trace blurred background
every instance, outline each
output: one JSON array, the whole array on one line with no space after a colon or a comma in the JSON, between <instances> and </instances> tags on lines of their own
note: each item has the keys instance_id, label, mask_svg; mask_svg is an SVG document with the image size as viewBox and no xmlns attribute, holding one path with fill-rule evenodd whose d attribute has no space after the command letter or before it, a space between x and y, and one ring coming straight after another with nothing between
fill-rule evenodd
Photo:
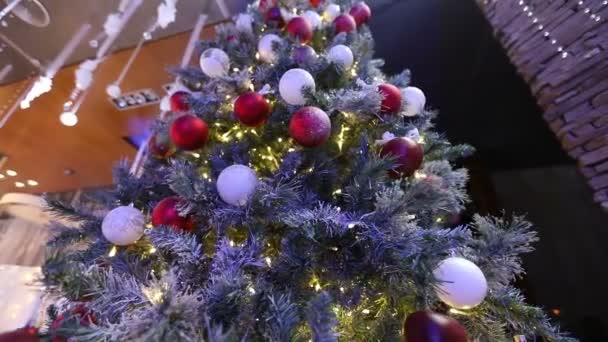
<instances>
[{"instance_id":1,"label":"blurred background","mask_svg":"<svg viewBox=\"0 0 608 342\"><path fill-rule=\"evenodd\" d=\"M412 70L412 84L424 90L430 107L439 110L438 128L454 143L469 143L478 150L474 156L462 162L471 172L470 190L473 202L459 220L465 223L473 212L499 214L503 212L525 214L535 225L541 240L524 260L528 275L519 284L531 302L542 306L567 329L585 341L608 340L608 296L603 276L608 255L608 219L573 159L567 154L543 117L543 113L525 80L517 72L478 3L472 0L367 0L373 11L371 27L375 37L377 56L386 59L385 72L396 73L407 67ZM135 94L121 103L109 99L105 87L114 81L155 14L159 1L146 1L129 22L112 48L111 53L95 72L94 81L79 111L77 125L67 126L59 120L65 102L71 95L77 63L93 55L96 50L95 34L103 26L106 16L117 8L119 1L71 0L39 1L25 0L21 3L30 13L25 19L12 12L0 18L0 121L42 70L55 57L71 36L84 23L91 23L92 33L75 49L54 79L51 92L40 97L26 110L17 109L0 129L0 196L17 193L38 194L46 192L67 200L83 200L92 192L111 186L111 166L122 158L134 158L139 143L145 139L150 122L158 112L158 100L166 94L162 86L173 81L165 69L179 64L191 30L200 13L207 13L207 25L219 22L243 9L247 2L243 0L222 1L180 0L177 4L177 21L165 29L156 31L146 42L120 85L123 94ZM0 245L8 253L0 254L0 264L39 265L42 257L39 252L44 236L43 215L35 198L10 197L0 200ZM29 241L35 245L34 252L16 253L10 250L22 251ZM201 35L210 37L214 30L208 25ZM0 1L0 9L11 1ZM39 236L33 243L28 236ZM48 16L48 25L40 27Z\"/></svg>"}]
</instances>

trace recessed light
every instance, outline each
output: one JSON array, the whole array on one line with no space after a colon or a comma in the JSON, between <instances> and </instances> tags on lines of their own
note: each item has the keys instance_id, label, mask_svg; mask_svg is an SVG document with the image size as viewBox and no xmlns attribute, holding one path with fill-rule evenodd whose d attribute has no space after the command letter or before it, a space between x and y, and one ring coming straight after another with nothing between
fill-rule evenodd
<instances>
[{"instance_id":1,"label":"recessed light","mask_svg":"<svg viewBox=\"0 0 608 342\"><path fill-rule=\"evenodd\" d=\"M1 174L0 172L0 180L5 178L4 174Z\"/></svg>"},{"instance_id":2,"label":"recessed light","mask_svg":"<svg viewBox=\"0 0 608 342\"><path fill-rule=\"evenodd\" d=\"M21 182L15 182L15 186L18 188L22 188L25 187L25 184Z\"/></svg>"},{"instance_id":3,"label":"recessed light","mask_svg":"<svg viewBox=\"0 0 608 342\"><path fill-rule=\"evenodd\" d=\"M61 123L65 126L71 127L76 125L78 122L78 118L75 113L70 111L66 111L61 114L59 119Z\"/></svg>"},{"instance_id":4,"label":"recessed light","mask_svg":"<svg viewBox=\"0 0 608 342\"><path fill-rule=\"evenodd\" d=\"M30 186L37 186L39 183L37 181L33 180L27 180L27 184Z\"/></svg>"},{"instance_id":5,"label":"recessed light","mask_svg":"<svg viewBox=\"0 0 608 342\"><path fill-rule=\"evenodd\" d=\"M7 175L12 177L17 176L17 172L13 170L6 170L6 173Z\"/></svg>"}]
</instances>

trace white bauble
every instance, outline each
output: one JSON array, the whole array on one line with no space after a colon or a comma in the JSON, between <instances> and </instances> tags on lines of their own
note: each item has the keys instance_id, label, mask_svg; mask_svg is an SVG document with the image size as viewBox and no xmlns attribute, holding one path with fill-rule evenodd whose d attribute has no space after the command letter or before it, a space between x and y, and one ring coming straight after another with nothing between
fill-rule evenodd
<instances>
[{"instance_id":1,"label":"white bauble","mask_svg":"<svg viewBox=\"0 0 608 342\"><path fill-rule=\"evenodd\" d=\"M316 29L320 28L322 24L322 19L320 15L316 12L311 10L308 10L301 14L302 18L303 17L310 23L313 28L313 30Z\"/></svg>"},{"instance_id":2,"label":"white bauble","mask_svg":"<svg viewBox=\"0 0 608 342\"><path fill-rule=\"evenodd\" d=\"M137 241L143 235L144 231L145 219L143 214L135 208L128 206L120 206L110 211L103 220L102 225L102 233L106 239L116 245L122 246L131 244Z\"/></svg>"},{"instance_id":3,"label":"white bauble","mask_svg":"<svg viewBox=\"0 0 608 342\"><path fill-rule=\"evenodd\" d=\"M119 97L121 94L121 89L118 85L114 84L111 84L106 87L106 92L110 97L115 98Z\"/></svg>"},{"instance_id":4,"label":"white bauble","mask_svg":"<svg viewBox=\"0 0 608 342\"><path fill-rule=\"evenodd\" d=\"M241 13L236 17L235 22L235 26L237 30L237 31L247 33L252 33L252 27L253 19L251 15L243 13Z\"/></svg>"},{"instance_id":5,"label":"white bauble","mask_svg":"<svg viewBox=\"0 0 608 342\"><path fill-rule=\"evenodd\" d=\"M436 289L437 296L445 303L454 308L461 309L469 309L478 305L483 301L487 293L488 288L486 279L479 267L472 262L466 259L458 257L451 257L442 261L433 272L434 276L439 282Z\"/></svg>"},{"instance_id":6,"label":"white bauble","mask_svg":"<svg viewBox=\"0 0 608 342\"><path fill-rule=\"evenodd\" d=\"M171 110L170 100L169 96L165 96L161 99L160 104L160 110L165 112Z\"/></svg>"},{"instance_id":7,"label":"white bauble","mask_svg":"<svg viewBox=\"0 0 608 342\"><path fill-rule=\"evenodd\" d=\"M314 79L310 73L303 69L297 68L289 70L282 75L279 84L279 92L284 101L292 105L304 105L306 102L303 89L310 88L314 93L315 89L315 83Z\"/></svg>"},{"instance_id":8,"label":"white bauble","mask_svg":"<svg viewBox=\"0 0 608 342\"><path fill-rule=\"evenodd\" d=\"M274 63L278 58L277 53L273 50L273 46L275 43L282 44L283 40L278 36L274 34L267 34L262 36L258 43L258 52L261 60L267 63Z\"/></svg>"},{"instance_id":9,"label":"white bauble","mask_svg":"<svg viewBox=\"0 0 608 342\"><path fill-rule=\"evenodd\" d=\"M325 20L329 22L333 22L335 18L341 14L341 10L339 5L335 4L332 3L327 5L323 13L323 16Z\"/></svg>"},{"instance_id":10,"label":"white bauble","mask_svg":"<svg viewBox=\"0 0 608 342\"><path fill-rule=\"evenodd\" d=\"M223 76L227 74L229 70L229 66L230 62L229 57L223 50L216 48L209 48L202 53L200 57L200 66L202 70L207 76L212 77L219 77Z\"/></svg>"},{"instance_id":11,"label":"white bauble","mask_svg":"<svg viewBox=\"0 0 608 342\"><path fill-rule=\"evenodd\" d=\"M404 109L405 107L404 116L415 116L423 111L426 103L426 98L422 90L416 87L409 86L405 88L402 93L404 102L405 104Z\"/></svg>"},{"instance_id":12,"label":"white bauble","mask_svg":"<svg viewBox=\"0 0 608 342\"><path fill-rule=\"evenodd\" d=\"M334 46L329 50L328 55L328 60L338 65L342 66L345 70L350 68L354 61L352 50L347 46L340 44Z\"/></svg>"},{"instance_id":13,"label":"white bauble","mask_svg":"<svg viewBox=\"0 0 608 342\"><path fill-rule=\"evenodd\" d=\"M258 179L256 173L250 168L244 165L236 164L224 169L220 174L217 180L216 185L219 195L223 201L229 204L237 206L242 206L246 205L248 201L255 191L258 184Z\"/></svg>"}]
</instances>

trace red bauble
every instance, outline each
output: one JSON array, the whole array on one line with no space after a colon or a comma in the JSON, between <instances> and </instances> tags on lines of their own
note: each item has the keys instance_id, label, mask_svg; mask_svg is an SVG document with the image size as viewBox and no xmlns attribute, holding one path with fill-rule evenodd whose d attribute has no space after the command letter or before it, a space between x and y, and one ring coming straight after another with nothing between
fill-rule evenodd
<instances>
[{"instance_id":1,"label":"red bauble","mask_svg":"<svg viewBox=\"0 0 608 342\"><path fill-rule=\"evenodd\" d=\"M268 25L272 25L280 28L284 26L285 24L281 11L279 7L271 7L266 11L265 16L265 20Z\"/></svg>"},{"instance_id":2,"label":"red bauble","mask_svg":"<svg viewBox=\"0 0 608 342\"><path fill-rule=\"evenodd\" d=\"M289 21L287 25L286 29L290 36L295 39L301 44L306 44L312 39L313 35L313 29L311 24L305 18L301 17L295 17Z\"/></svg>"},{"instance_id":3,"label":"red bauble","mask_svg":"<svg viewBox=\"0 0 608 342\"><path fill-rule=\"evenodd\" d=\"M423 150L421 146L411 139L404 137L399 138L393 138L383 145L380 152L381 156L385 157L392 156L395 160L395 166L390 175L396 178L400 177L401 175L410 176L421 166L423 159Z\"/></svg>"},{"instance_id":4,"label":"red bauble","mask_svg":"<svg viewBox=\"0 0 608 342\"><path fill-rule=\"evenodd\" d=\"M160 159L164 159L171 156L175 153L175 147L166 133L154 133L150 138L148 142L148 150L151 155L156 158Z\"/></svg>"},{"instance_id":5,"label":"red bauble","mask_svg":"<svg viewBox=\"0 0 608 342\"><path fill-rule=\"evenodd\" d=\"M356 24L355 20L351 15L347 14L342 14L335 18L335 19L333 23L336 33L347 32L347 33L352 31L356 29Z\"/></svg>"},{"instance_id":6,"label":"red bauble","mask_svg":"<svg viewBox=\"0 0 608 342\"><path fill-rule=\"evenodd\" d=\"M270 105L263 96L256 92L252 91L247 92L242 94L235 100L234 107L235 114L239 121L245 125L251 127L262 125L268 119L270 112Z\"/></svg>"},{"instance_id":7,"label":"red bauble","mask_svg":"<svg viewBox=\"0 0 608 342\"><path fill-rule=\"evenodd\" d=\"M309 0L311 6L316 8L317 7L324 1L322 0Z\"/></svg>"},{"instance_id":8,"label":"red bauble","mask_svg":"<svg viewBox=\"0 0 608 342\"><path fill-rule=\"evenodd\" d=\"M176 146L184 150L195 150L204 146L208 139L208 126L203 120L193 115L188 114L175 119L171 125L170 130L170 135L171 139Z\"/></svg>"},{"instance_id":9,"label":"red bauble","mask_svg":"<svg viewBox=\"0 0 608 342\"><path fill-rule=\"evenodd\" d=\"M161 200L154 208L152 212L152 224L155 226L165 225L170 226L175 229L190 231L194 230L194 223L191 217L184 217L179 214L178 206L181 201L180 197L173 196Z\"/></svg>"},{"instance_id":10,"label":"red bauble","mask_svg":"<svg viewBox=\"0 0 608 342\"><path fill-rule=\"evenodd\" d=\"M403 342L468 342L467 332L462 325L456 320L448 316L429 311L417 311L407 316L404 326Z\"/></svg>"},{"instance_id":11,"label":"red bauble","mask_svg":"<svg viewBox=\"0 0 608 342\"><path fill-rule=\"evenodd\" d=\"M381 113L394 113L398 112L401 108L402 103L402 99L401 92L399 88L391 84L385 83L387 84L380 84L378 87L379 92L383 95L383 99L381 103Z\"/></svg>"},{"instance_id":12,"label":"red bauble","mask_svg":"<svg viewBox=\"0 0 608 342\"><path fill-rule=\"evenodd\" d=\"M13 331L7 332L0 334L0 342L38 342L41 340L38 336L38 329L35 327L25 327Z\"/></svg>"},{"instance_id":13,"label":"red bauble","mask_svg":"<svg viewBox=\"0 0 608 342\"><path fill-rule=\"evenodd\" d=\"M96 324L97 320L93 312L86 307L86 306L82 304L77 306L71 310L69 316L79 316L80 320L79 322L81 326L87 326L90 324ZM60 328L61 324L65 320L66 316L63 314L59 314L52 323L50 327L50 331L53 332ZM58 335L54 335L52 341L53 342L63 342L68 341L66 337Z\"/></svg>"},{"instance_id":14,"label":"red bauble","mask_svg":"<svg viewBox=\"0 0 608 342\"><path fill-rule=\"evenodd\" d=\"M370 20L371 16L371 10L367 4L363 2L358 3L352 7L349 13L354 19L358 28L360 26L365 23L366 23Z\"/></svg>"},{"instance_id":15,"label":"red bauble","mask_svg":"<svg viewBox=\"0 0 608 342\"><path fill-rule=\"evenodd\" d=\"M331 122L327 114L322 110L316 107L309 106L301 108L292 115L289 127L289 131L292 138L299 144L305 147L316 147L322 145L329 137L331 133Z\"/></svg>"},{"instance_id":16,"label":"red bauble","mask_svg":"<svg viewBox=\"0 0 608 342\"><path fill-rule=\"evenodd\" d=\"M190 95L188 92L184 91L175 91L170 97L170 106L172 111L175 112L185 112L190 110L190 106L187 101Z\"/></svg>"}]
</instances>

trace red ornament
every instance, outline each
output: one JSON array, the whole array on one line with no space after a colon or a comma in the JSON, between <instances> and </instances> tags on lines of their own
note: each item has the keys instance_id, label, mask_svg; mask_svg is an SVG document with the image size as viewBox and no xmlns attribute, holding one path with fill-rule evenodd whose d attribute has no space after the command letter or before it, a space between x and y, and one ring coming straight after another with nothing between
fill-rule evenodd
<instances>
[{"instance_id":1,"label":"red ornament","mask_svg":"<svg viewBox=\"0 0 608 342\"><path fill-rule=\"evenodd\" d=\"M186 112L190 110L190 106L187 101L190 95L188 92L184 91L175 91L170 97L170 106L172 111L175 112Z\"/></svg>"},{"instance_id":2,"label":"red ornament","mask_svg":"<svg viewBox=\"0 0 608 342\"><path fill-rule=\"evenodd\" d=\"M402 103L402 99L401 92L399 88L391 84L386 83L384 84L380 84L378 87L379 92L383 95L383 99L381 103L381 113L394 113L398 112L401 108Z\"/></svg>"},{"instance_id":3,"label":"red ornament","mask_svg":"<svg viewBox=\"0 0 608 342\"><path fill-rule=\"evenodd\" d=\"M195 150L204 146L208 139L208 126L203 120L193 115L187 114L189 115L184 115L174 120L170 127L170 135L171 139L176 146L184 150Z\"/></svg>"},{"instance_id":4,"label":"red ornament","mask_svg":"<svg viewBox=\"0 0 608 342\"><path fill-rule=\"evenodd\" d=\"M308 21L308 20L302 17L295 17L289 21L287 25L286 29L290 36L295 39L301 44L306 44L312 39L313 35L313 30L312 26Z\"/></svg>"},{"instance_id":5,"label":"red ornament","mask_svg":"<svg viewBox=\"0 0 608 342\"><path fill-rule=\"evenodd\" d=\"M324 1L322 0L311 0L309 1L311 6L316 8L317 7Z\"/></svg>"},{"instance_id":6,"label":"red ornament","mask_svg":"<svg viewBox=\"0 0 608 342\"><path fill-rule=\"evenodd\" d=\"M468 337L466 331L462 325L456 320L448 316L429 311L417 311L407 316L404 326L403 342L468 342Z\"/></svg>"},{"instance_id":7,"label":"red ornament","mask_svg":"<svg viewBox=\"0 0 608 342\"><path fill-rule=\"evenodd\" d=\"M335 19L333 23L336 33L347 32L347 33L352 31L356 29L356 24L355 20L351 15L347 14L342 14L335 18Z\"/></svg>"},{"instance_id":8,"label":"red ornament","mask_svg":"<svg viewBox=\"0 0 608 342\"><path fill-rule=\"evenodd\" d=\"M74 317L78 316L81 320L79 322L81 326L87 326L91 324L96 324L97 320L93 312L86 307L85 305L81 304L72 309L69 313L69 315ZM64 314L59 314L52 323L50 327L50 331L53 332L59 329L62 323L66 317ZM59 335L54 335L52 341L53 342L66 342L67 338L63 336Z\"/></svg>"},{"instance_id":9,"label":"red ornament","mask_svg":"<svg viewBox=\"0 0 608 342\"><path fill-rule=\"evenodd\" d=\"M329 137L331 133L331 122L327 114L322 110L316 107L308 106L310 107L303 107L294 113L290 122L289 131L292 138L299 144L305 147L316 147L322 145Z\"/></svg>"},{"instance_id":10,"label":"red ornament","mask_svg":"<svg viewBox=\"0 0 608 342\"><path fill-rule=\"evenodd\" d=\"M154 133L150 138L148 142L148 150L153 157L160 159L164 159L171 156L175 153L175 146L171 141L166 133Z\"/></svg>"},{"instance_id":11,"label":"red ornament","mask_svg":"<svg viewBox=\"0 0 608 342\"><path fill-rule=\"evenodd\" d=\"M7 332L0 334L0 342L38 342L41 340L38 336L38 329L35 327L25 327L13 331Z\"/></svg>"},{"instance_id":12,"label":"red ornament","mask_svg":"<svg viewBox=\"0 0 608 342\"><path fill-rule=\"evenodd\" d=\"M272 25L280 28L284 26L285 22L282 15L281 10L279 7L271 7L266 11L265 16L265 20L268 25Z\"/></svg>"},{"instance_id":13,"label":"red ornament","mask_svg":"<svg viewBox=\"0 0 608 342\"><path fill-rule=\"evenodd\" d=\"M365 23L366 23L370 20L371 16L371 10L367 4L363 2L358 3L352 7L349 13L354 19L358 28L360 26Z\"/></svg>"},{"instance_id":14,"label":"red ornament","mask_svg":"<svg viewBox=\"0 0 608 342\"><path fill-rule=\"evenodd\" d=\"M174 196L161 200L154 208L152 212L152 223L154 226L167 225L179 230L190 231L194 230L194 223L191 217L186 217L180 216L178 208L177 208L181 201L180 197Z\"/></svg>"},{"instance_id":15,"label":"red ornament","mask_svg":"<svg viewBox=\"0 0 608 342\"><path fill-rule=\"evenodd\" d=\"M234 107L235 114L239 121L245 125L251 127L259 126L266 122L270 113L270 105L263 96L256 92L252 91L247 92L242 94L235 100Z\"/></svg>"},{"instance_id":16,"label":"red ornament","mask_svg":"<svg viewBox=\"0 0 608 342\"><path fill-rule=\"evenodd\" d=\"M395 168L390 173L391 177L398 178L402 175L407 177L412 175L421 166L423 159L423 150L421 146L411 139L404 137L399 138L394 138L390 140L382 146L380 153L381 156L392 156L395 160Z\"/></svg>"}]
</instances>

